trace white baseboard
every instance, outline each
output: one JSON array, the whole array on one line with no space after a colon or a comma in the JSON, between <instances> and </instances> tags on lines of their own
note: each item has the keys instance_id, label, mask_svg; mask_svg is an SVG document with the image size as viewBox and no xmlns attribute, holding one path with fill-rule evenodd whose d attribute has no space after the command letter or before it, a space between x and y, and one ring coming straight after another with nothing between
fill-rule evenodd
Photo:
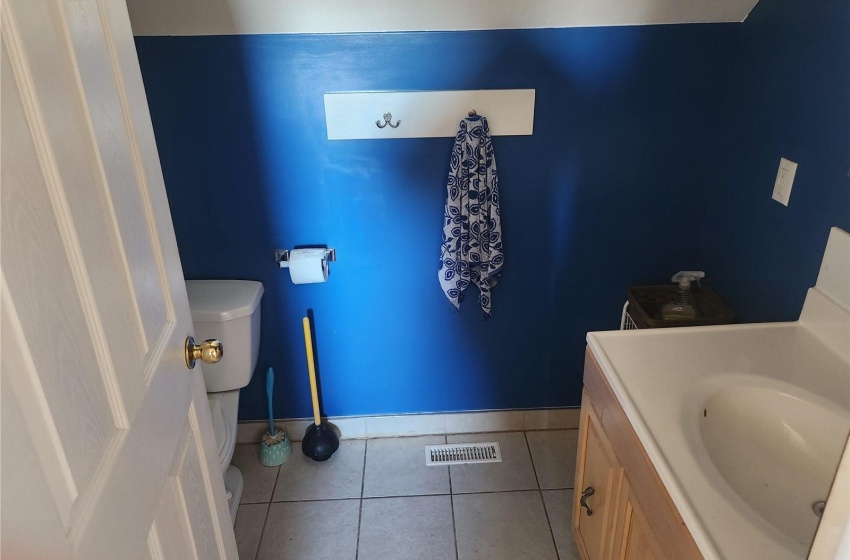
<instances>
[{"instance_id":1,"label":"white baseboard","mask_svg":"<svg viewBox=\"0 0 850 560\"><path fill-rule=\"evenodd\" d=\"M580 408L559 408L555 409L509 410L473 412L417 414L378 416L330 417L325 420L336 426L344 439L361 439L368 438L515 431L559 429L578 429ZM264 421L239 422L236 443L257 443L268 428L268 423ZM291 439L297 441L301 439L306 430L313 422L310 418L275 420L278 426L282 425Z\"/></svg>"}]
</instances>

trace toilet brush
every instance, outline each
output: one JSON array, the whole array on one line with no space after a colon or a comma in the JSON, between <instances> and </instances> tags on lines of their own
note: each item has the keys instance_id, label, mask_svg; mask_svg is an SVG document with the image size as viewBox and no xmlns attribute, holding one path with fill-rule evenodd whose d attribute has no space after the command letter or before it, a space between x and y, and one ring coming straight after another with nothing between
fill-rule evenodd
<instances>
[{"instance_id":1,"label":"toilet brush","mask_svg":"<svg viewBox=\"0 0 850 560\"><path fill-rule=\"evenodd\" d=\"M273 413L272 400L274 381L274 374L273 370L270 366L266 373L266 385L268 401L269 421L270 430L264 433L260 446L259 458L261 463L266 466L278 466L284 463L292 454L291 443L284 429L275 426Z\"/></svg>"}]
</instances>

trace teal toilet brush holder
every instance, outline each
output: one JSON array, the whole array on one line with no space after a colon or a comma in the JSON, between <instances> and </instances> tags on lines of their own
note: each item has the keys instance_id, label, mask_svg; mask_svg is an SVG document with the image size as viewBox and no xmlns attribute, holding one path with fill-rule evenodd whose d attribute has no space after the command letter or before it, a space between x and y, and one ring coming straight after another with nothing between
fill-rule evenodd
<instances>
[{"instance_id":1,"label":"teal toilet brush holder","mask_svg":"<svg viewBox=\"0 0 850 560\"><path fill-rule=\"evenodd\" d=\"M286 462L292 454L292 449L291 442L285 431L281 428L276 426L275 434L271 435L268 430L265 432L260 443L259 456L260 461L263 465L268 467L279 466Z\"/></svg>"}]
</instances>

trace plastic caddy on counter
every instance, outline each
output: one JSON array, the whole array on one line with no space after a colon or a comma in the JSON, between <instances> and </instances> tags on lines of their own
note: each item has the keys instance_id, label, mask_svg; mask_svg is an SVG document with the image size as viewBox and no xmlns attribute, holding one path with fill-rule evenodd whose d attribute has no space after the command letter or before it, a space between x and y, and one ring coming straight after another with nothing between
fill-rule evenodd
<instances>
[{"instance_id":1,"label":"plastic caddy on counter","mask_svg":"<svg viewBox=\"0 0 850 560\"><path fill-rule=\"evenodd\" d=\"M693 305L696 309L696 317L692 318L670 319L662 319L662 309L665 305L676 301L680 291L680 284L646 286L637 286L629 289L628 296L627 314L637 329L729 324L735 321L735 311L726 304L714 290L695 282L690 287ZM674 278L682 274L678 273Z\"/></svg>"}]
</instances>

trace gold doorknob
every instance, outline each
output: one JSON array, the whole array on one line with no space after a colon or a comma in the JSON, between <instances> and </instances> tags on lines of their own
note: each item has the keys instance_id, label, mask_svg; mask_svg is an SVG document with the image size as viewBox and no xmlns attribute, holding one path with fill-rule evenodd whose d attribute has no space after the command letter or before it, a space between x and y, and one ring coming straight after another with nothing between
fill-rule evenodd
<instances>
[{"instance_id":1,"label":"gold doorknob","mask_svg":"<svg viewBox=\"0 0 850 560\"><path fill-rule=\"evenodd\" d=\"M190 369L194 368L196 360L200 360L206 363L211 364L219 362L223 355L223 345L219 340L211 339L205 341L199 345L195 343L194 338L190 336L186 338L184 352L186 365Z\"/></svg>"}]
</instances>

